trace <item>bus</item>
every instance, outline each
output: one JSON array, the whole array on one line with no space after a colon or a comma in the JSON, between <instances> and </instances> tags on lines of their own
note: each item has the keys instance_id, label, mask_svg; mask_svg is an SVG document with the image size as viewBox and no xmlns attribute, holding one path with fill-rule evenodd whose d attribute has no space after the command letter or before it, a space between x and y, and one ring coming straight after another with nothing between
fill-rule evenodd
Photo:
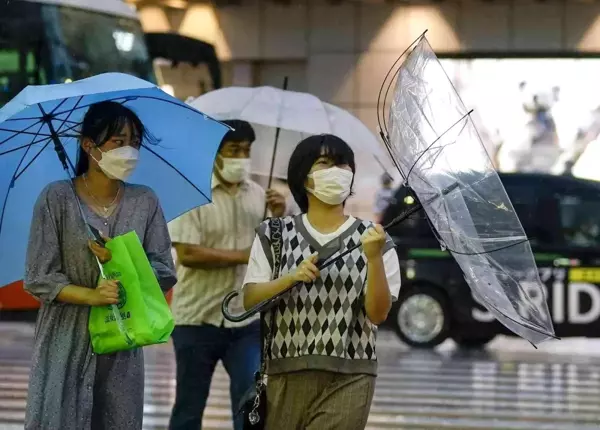
<instances>
[{"instance_id":1,"label":"bus","mask_svg":"<svg viewBox=\"0 0 600 430\"><path fill-rule=\"evenodd\" d=\"M4 104L27 85L53 84L73 81L110 71L117 71L137 76L148 81L155 82L152 64L147 48L143 31L135 10L121 0L26 0L0 3L0 105Z\"/></svg>"},{"instance_id":2,"label":"bus","mask_svg":"<svg viewBox=\"0 0 600 430\"><path fill-rule=\"evenodd\" d=\"M120 0L20 0L0 2L0 106L6 103L28 85L36 85L66 83L109 71L127 73L152 82L156 82L151 59L149 55L144 34L135 9ZM0 287L0 319L19 319L27 315L35 315L40 303L24 292L21 281L8 286Z\"/></svg>"}]
</instances>

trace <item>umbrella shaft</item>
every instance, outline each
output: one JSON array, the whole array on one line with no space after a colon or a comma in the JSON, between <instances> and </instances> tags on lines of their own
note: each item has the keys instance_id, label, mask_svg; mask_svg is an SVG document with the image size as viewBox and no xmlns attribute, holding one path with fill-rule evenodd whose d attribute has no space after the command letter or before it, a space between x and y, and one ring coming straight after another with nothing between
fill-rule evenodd
<instances>
[{"instance_id":1,"label":"umbrella shaft","mask_svg":"<svg viewBox=\"0 0 600 430\"><path fill-rule=\"evenodd\" d=\"M54 144L54 148L62 165L63 165L64 170L68 172L68 168L67 157L64 147L61 142L59 137L52 123L52 119L47 119L49 120L44 120L48 127L50 132L51 138Z\"/></svg>"}]
</instances>

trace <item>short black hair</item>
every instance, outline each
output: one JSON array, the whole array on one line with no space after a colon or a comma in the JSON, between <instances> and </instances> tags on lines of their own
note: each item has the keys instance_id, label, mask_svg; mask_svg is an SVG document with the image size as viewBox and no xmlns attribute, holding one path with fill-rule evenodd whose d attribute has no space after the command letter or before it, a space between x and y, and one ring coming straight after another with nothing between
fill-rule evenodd
<instances>
[{"instance_id":1,"label":"short black hair","mask_svg":"<svg viewBox=\"0 0 600 430\"><path fill-rule=\"evenodd\" d=\"M356 171L354 152L346 142L340 138L330 134L323 134L321 135L313 135L303 140L297 145L290 158L288 166L287 179L289 188L296 202L303 213L308 212L308 198L305 183L308 175L313 165L320 157L325 156L329 158L336 166L348 165L354 174Z\"/></svg>"},{"instance_id":2,"label":"short black hair","mask_svg":"<svg viewBox=\"0 0 600 430\"><path fill-rule=\"evenodd\" d=\"M220 151L222 147L226 142L241 142L248 141L251 145L256 139L255 132L251 124L247 121L234 119L235 120L226 120L220 121L231 128L224 136L219 147Z\"/></svg>"}]
</instances>

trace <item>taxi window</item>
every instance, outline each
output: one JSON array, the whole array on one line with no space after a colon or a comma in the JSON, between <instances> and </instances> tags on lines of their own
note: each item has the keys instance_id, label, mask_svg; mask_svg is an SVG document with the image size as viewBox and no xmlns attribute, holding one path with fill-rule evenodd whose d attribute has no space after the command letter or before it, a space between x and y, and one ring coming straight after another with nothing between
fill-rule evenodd
<instances>
[{"instance_id":1,"label":"taxi window","mask_svg":"<svg viewBox=\"0 0 600 430\"><path fill-rule=\"evenodd\" d=\"M440 246L432 232L425 214L423 211L418 211L409 218L386 231L398 241L410 241L413 245L426 246L430 245L435 246ZM383 225L387 224L403 211L417 203L408 192L406 188L402 187L396 190L393 201L384 212L382 222Z\"/></svg>"},{"instance_id":2,"label":"taxi window","mask_svg":"<svg viewBox=\"0 0 600 430\"><path fill-rule=\"evenodd\" d=\"M536 201L537 201L533 188L524 186L521 184L507 184L505 181L505 188L517 215L527 235L532 236L535 230L537 208Z\"/></svg>"},{"instance_id":3,"label":"taxi window","mask_svg":"<svg viewBox=\"0 0 600 430\"><path fill-rule=\"evenodd\" d=\"M571 193L560 194L554 195L558 203L560 219L560 235L564 244L570 247L581 248L600 248L600 193L590 192L577 193L573 192Z\"/></svg>"},{"instance_id":4,"label":"taxi window","mask_svg":"<svg viewBox=\"0 0 600 430\"><path fill-rule=\"evenodd\" d=\"M543 196L541 184L535 177L524 178L509 178L503 179L504 186L524 230L532 246L535 247L539 245L549 245L555 242L554 233L556 230L555 224L549 216L541 216L544 212L542 208L544 205L542 197Z\"/></svg>"}]
</instances>

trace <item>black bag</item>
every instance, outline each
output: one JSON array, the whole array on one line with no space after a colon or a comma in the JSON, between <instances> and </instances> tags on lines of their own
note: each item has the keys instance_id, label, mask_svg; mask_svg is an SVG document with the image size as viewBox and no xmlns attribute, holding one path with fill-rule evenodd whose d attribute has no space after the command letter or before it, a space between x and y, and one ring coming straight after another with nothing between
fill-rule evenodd
<instances>
[{"instance_id":1,"label":"black bag","mask_svg":"<svg viewBox=\"0 0 600 430\"><path fill-rule=\"evenodd\" d=\"M240 411L244 416L244 430L263 430L265 426L267 410L266 387L265 381L266 359L268 355L272 339L272 334L275 322L275 309L271 309L271 314L270 325L261 324L261 339L262 343L261 352L260 369L255 375L255 385L249 389L242 399ZM269 223L272 249L273 253L273 280L279 276L281 262L282 240L282 222L280 218L270 218Z\"/></svg>"}]
</instances>

